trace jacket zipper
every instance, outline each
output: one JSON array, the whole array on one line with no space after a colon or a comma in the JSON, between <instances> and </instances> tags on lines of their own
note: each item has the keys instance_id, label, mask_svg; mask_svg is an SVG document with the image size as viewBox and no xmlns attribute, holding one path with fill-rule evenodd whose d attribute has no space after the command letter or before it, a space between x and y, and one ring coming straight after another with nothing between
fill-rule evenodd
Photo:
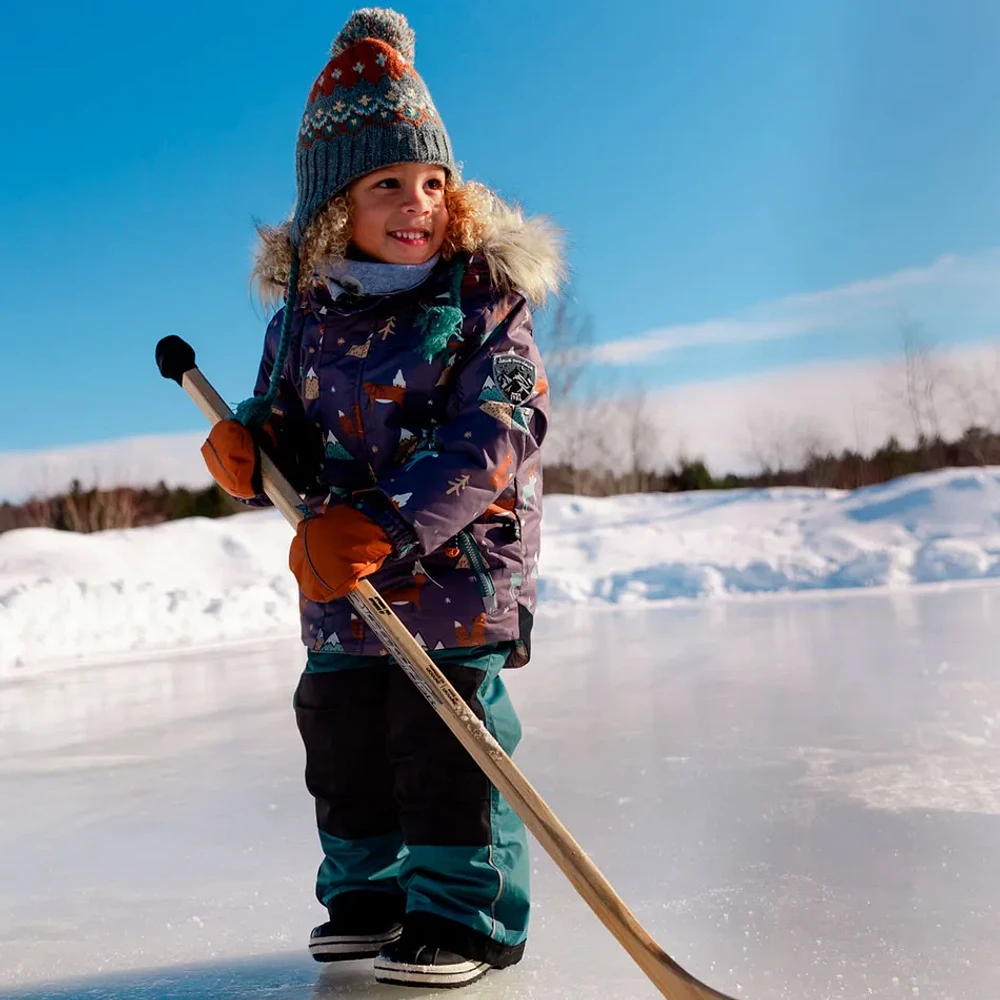
<instances>
[{"instance_id":1,"label":"jacket zipper","mask_svg":"<svg viewBox=\"0 0 1000 1000\"><path fill-rule=\"evenodd\" d=\"M472 536L467 530L462 530L456 537L460 550L466 557L476 577L477 585L486 610L489 614L497 610L497 603L495 587L484 558L477 544Z\"/></svg>"}]
</instances>

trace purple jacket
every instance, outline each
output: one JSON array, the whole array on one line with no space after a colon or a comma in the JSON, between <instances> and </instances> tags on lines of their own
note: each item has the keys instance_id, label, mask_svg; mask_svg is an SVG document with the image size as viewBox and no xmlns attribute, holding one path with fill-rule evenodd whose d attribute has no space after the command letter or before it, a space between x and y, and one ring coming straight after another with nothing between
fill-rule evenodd
<instances>
[{"instance_id":1,"label":"purple jacket","mask_svg":"<svg viewBox=\"0 0 1000 1000\"><path fill-rule=\"evenodd\" d=\"M424 647L437 649L516 640L515 664L527 663L532 615L536 602L543 474L539 452L548 424L547 382L532 334L532 319L525 293L514 283L534 257L538 270L519 283L534 289L553 282L558 269L553 234L498 203L499 223L508 225L477 254L439 263L421 285L379 297L343 295L333 298L325 284L317 284L295 304L290 349L271 420L278 442L275 457L313 507L352 498L389 534L395 554L370 580ZM385 652L345 599L320 605L300 597L304 642L312 649L377 655ZM420 322L429 307L447 302L456 266L465 267L461 288L462 330L445 343L429 341ZM267 390L283 319L283 309L269 323L255 393ZM510 241L521 255L511 258Z\"/></svg>"}]
</instances>

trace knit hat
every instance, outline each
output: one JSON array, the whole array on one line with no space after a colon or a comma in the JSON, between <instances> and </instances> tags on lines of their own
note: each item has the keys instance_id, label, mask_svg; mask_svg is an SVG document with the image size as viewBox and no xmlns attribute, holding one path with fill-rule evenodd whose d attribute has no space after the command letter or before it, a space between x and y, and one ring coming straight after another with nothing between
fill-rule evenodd
<instances>
[{"instance_id":1,"label":"knit hat","mask_svg":"<svg viewBox=\"0 0 1000 1000\"><path fill-rule=\"evenodd\" d=\"M330 198L342 192L351 182L372 171L403 161L439 165L451 172L456 171L450 140L424 83L413 67L415 36L404 15L389 9L365 8L352 14L332 44L331 58L312 86L300 128L296 153L297 200L290 233L292 244L297 247L311 221Z\"/></svg>"},{"instance_id":2,"label":"knit hat","mask_svg":"<svg viewBox=\"0 0 1000 1000\"><path fill-rule=\"evenodd\" d=\"M297 291L301 263L298 249L304 233L324 204L356 179L375 170L404 161L437 165L457 174L449 139L426 86L413 68L415 37L404 16L386 8L364 8L353 13L331 46L331 58L311 89L299 133L296 154L297 200L290 231L292 251L283 321L267 392L247 398L236 407L235 418L249 428L260 427L269 416L290 346L294 297ZM449 304L432 306L423 317L427 351L459 332L463 318L459 305L462 265L455 268Z\"/></svg>"}]
</instances>

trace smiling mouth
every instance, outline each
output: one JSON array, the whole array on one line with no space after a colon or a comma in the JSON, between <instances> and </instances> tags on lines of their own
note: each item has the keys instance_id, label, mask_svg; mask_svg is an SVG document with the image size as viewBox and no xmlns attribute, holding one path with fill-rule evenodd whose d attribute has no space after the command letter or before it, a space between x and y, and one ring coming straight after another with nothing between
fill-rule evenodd
<instances>
[{"instance_id":1,"label":"smiling mouth","mask_svg":"<svg viewBox=\"0 0 1000 1000\"><path fill-rule=\"evenodd\" d=\"M399 230L397 231L392 231L388 234L396 240L407 245L414 246L424 246L428 244L430 237L430 233L423 230Z\"/></svg>"}]
</instances>

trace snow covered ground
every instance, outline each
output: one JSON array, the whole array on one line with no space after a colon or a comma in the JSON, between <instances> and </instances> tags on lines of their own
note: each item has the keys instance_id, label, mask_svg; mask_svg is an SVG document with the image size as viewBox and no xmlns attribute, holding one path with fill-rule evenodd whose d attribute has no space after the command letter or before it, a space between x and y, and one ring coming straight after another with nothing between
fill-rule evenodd
<instances>
[{"instance_id":1,"label":"snow covered ground","mask_svg":"<svg viewBox=\"0 0 1000 1000\"><path fill-rule=\"evenodd\" d=\"M789 489L632 496L603 499L556 496L546 499L540 594L542 612L555 614L568 607L644 606L668 601L852 588L905 588L920 584L1000 577L1000 467L938 471L855 492ZM262 512L213 521L185 520L151 528L84 536L33 528L0 535L0 676L19 669L43 669L85 659L289 635L297 633L296 590L286 567L289 528L275 512Z\"/></svg>"},{"instance_id":2,"label":"snow covered ground","mask_svg":"<svg viewBox=\"0 0 1000 1000\"><path fill-rule=\"evenodd\" d=\"M570 606L542 618L532 665L508 677L526 729L518 763L660 943L690 971L741 1000L982 1000L1000 995L1000 865L1000 677L995 669L1000 587L981 585L818 595L809 600L708 601L596 613ZM269 640L219 650L5 673L0 682L0 993L2 1000L333 1000L343 996L399 1000L422 994L375 986L365 962L321 969L304 954L307 931L321 914L310 893L318 851L289 701L303 655L295 639ZM535 847L535 918L525 962L464 991L469 1000L640 1000L657 995L542 853Z\"/></svg>"}]
</instances>

